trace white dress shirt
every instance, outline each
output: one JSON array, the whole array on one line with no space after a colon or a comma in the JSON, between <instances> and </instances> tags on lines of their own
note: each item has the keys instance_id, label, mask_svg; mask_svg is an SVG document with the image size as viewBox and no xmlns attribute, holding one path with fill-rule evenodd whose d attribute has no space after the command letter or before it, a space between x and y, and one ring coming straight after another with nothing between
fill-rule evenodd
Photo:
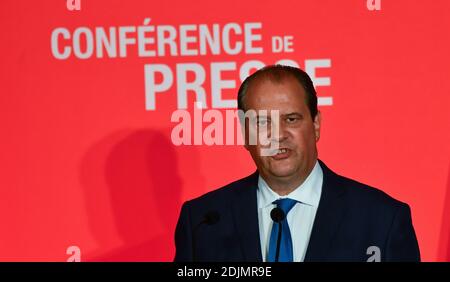
<instances>
[{"instance_id":1,"label":"white dress shirt","mask_svg":"<svg viewBox=\"0 0 450 282\"><path fill-rule=\"evenodd\" d=\"M271 189L261 176L259 176L258 183L257 197L259 230L262 255L263 261L266 261L268 252L271 232L273 222L270 216L271 210L277 206L271 203L280 198L289 198L298 201L287 215L287 219L291 233L293 248L293 260L297 262L302 262L304 260L319 202L322 190L323 176L323 172L317 160L314 168L303 183L293 191L287 195L283 196L279 195Z\"/></svg>"}]
</instances>

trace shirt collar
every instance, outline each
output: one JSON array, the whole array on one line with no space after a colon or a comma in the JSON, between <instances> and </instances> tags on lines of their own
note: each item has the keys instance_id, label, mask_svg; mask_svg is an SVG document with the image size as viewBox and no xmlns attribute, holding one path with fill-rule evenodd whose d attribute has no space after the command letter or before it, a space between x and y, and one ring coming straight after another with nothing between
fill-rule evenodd
<instances>
[{"instance_id":1,"label":"shirt collar","mask_svg":"<svg viewBox=\"0 0 450 282\"><path fill-rule=\"evenodd\" d=\"M290 193L288 195L282 196L279 195L271 189L263 178L259 174L258 181L258 191L260 195L258 203L258 208L263 208L272 205L273 201L282 198L289 198L295 200L304 204L316 207L318 206L321 194L323 179L323 172L317 160L313 169L304 182Z\"/></svg>"}]
</instances>

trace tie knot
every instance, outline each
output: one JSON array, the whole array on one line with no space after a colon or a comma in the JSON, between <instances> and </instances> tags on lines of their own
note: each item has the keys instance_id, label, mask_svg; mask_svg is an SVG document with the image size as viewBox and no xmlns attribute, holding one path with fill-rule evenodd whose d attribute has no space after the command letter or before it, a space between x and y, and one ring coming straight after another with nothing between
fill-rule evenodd
<instances>
[{"instance_id":1,"label":"tie knot","mask_svg":"<svg viewBox=\"0 0 450 282\"><path fill-rule=\"evenodd\" d=\"M276 204L278 208L282 209L285 214L287 215L289 212L297 202L298 201L288 198L282 198L284 199L279 199L273 202L273 204Z\"/></svg>"}]
</instances>

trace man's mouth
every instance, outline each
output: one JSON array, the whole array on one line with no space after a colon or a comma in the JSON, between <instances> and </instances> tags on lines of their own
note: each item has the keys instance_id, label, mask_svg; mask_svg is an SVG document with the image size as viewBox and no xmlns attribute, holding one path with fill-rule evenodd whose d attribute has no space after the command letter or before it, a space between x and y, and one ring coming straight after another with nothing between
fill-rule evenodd
<instances>
[{"instance_id":1,"label":"man's mouth","mask_svg":"<svg viewBox=\"0 0 450 282\"><path fill-rule=\"evenodd\" d=\"M278 150L274 150L273 153L274 154L270 157L276 160L280 160L288 158L291 154L291 150L287 148L279 148Z\"/></svg>"}]
</instances>

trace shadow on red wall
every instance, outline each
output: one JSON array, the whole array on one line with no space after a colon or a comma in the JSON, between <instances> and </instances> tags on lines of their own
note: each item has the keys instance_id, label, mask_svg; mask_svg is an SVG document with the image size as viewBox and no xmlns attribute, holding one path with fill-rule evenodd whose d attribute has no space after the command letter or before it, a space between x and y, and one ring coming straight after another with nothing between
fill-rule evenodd
<instances>
[{"instance_id":1,"label":"shadow on red wall","mask_svg":"<svg viewBox=\"0 0 450 282\"><path fill-rule=\"evenodd\" d=\"M449 169L447 181L447 186L446 195L444 201L444 207L442 219L442 226L440 242L439 247L440 245L438 256L441 261L445 261L450 262L450 164Z\"/></svg>"},{"instance_id":2,"label":"shadow on red wall","mask_svg":"<svg viewBox=\"0 0 450 282\"><path fill-rule=\"evenodd\" d=\"M81 177L82 185L85 190L86 204L90 227L95 238L100 246L98 250L84 257L83 261L165 261L173 259L174 251L174 229L181 205L182 183L179 170L178 152L169 140L170 133L151 130L142 130L138 131L125 131L114 134L106 138L92 147L87 153L81 164ZM117 236L123 243L119 248L111 249L114 239L117 246ZM193 171L198 171L194 160L192 166ZM195 155L195 150L190 150L190 153ZM196 160L194 155L191 159Z\"/></svg>"}]
</instances>

